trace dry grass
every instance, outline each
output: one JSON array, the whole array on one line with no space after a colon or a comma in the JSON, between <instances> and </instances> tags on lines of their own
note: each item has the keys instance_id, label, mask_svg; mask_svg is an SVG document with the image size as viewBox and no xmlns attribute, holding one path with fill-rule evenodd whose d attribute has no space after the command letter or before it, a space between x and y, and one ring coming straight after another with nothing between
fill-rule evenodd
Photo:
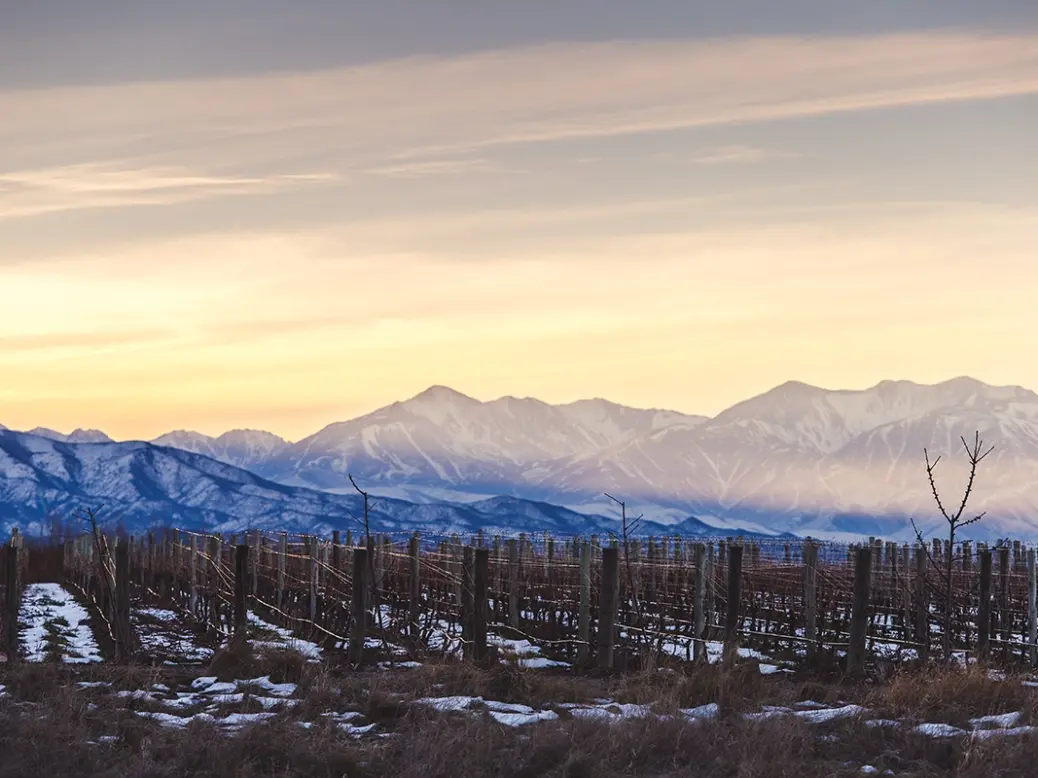
<instances>
[{"instance_id":1,"label":"dry grass","mask_svg":"<svg viewBox=\"0 0 1038 778\"><path fill-rule=\"evenodd\" d=\"M208 667L207 674L216 676L221 681L239 678L252 678L269 675L272 681L297 683L308 674L308 668L313 666L298 652L286 649L265 648L259 651L255 650L250 643L232 643L215 654Z\"/></svg>"},{"instance_id":2,"label":"dry grass","mask_svg":"<svg viewBox=\"0 0 1038 778\"><path fill-rule=\"evenodd\" d=\"M965 668L951 668L929 667L895 673L888 682L863 695L863 703L879 713L893 718L908 717L928 721L938 721L962 726L971 718L1014 711L1022 712L1022 721L1033 722L1036 705L1036 690L1024 686L1021 681L1031 676L1009 677L999 680L990 677L987 669L975 664Z\"/></svg>"},{"instance_id":3,"label":"dry grass","mask_svg":"<svg viewBox=\"0 0 1038 778\"><path fill-rule=\"evenodd\" d=\"M107 680L117 689L145 689L160 681L174 688L190 681L181 671L152 668L9 666L0 671L11 697L0 701L0 777L40 775L154 777L269 778L290 776L440 778L460 775L535 778L723 776L734 778L852 776L866 763L901 776L1027 776L1038 762L1038 738L1030 735L985 741L957 738L940 740L913 733L911 728L869 728L854 718L815 726L789 717L750 722L737 713L809 699L827 703L858 702L882 716L960 724L975 716L1014 711L1033 717L1035 692L1012 679L996 682L980 669L936 669L899 673L882 685L847 685L799 676L761 676L752 663L731 669L708 666L607 677L582 677L561 672L525 671L509 666L484 670L452 662L399 671L356 671L296 661L276 653L231 652L216 658L210 673L228 679L270 675L277 681L297 682L301 705L231 736L204 722L193 722L184 730L165 729L135 714L132 709L153 709L148 701L128 703L97 690L77 689L78 680ZM586 702L599 697L654 706L661 713L717 701L723 715L714 721L642 719L607 723L569 718L518 728L505 727L486 715L443 714L407 703L422 696L464 695L537 706L560 702ZM355 709L387 736L353 739L334 728L321 712ZM239 711L259 710L246 702Z\"/></svg>"}]
</instances>

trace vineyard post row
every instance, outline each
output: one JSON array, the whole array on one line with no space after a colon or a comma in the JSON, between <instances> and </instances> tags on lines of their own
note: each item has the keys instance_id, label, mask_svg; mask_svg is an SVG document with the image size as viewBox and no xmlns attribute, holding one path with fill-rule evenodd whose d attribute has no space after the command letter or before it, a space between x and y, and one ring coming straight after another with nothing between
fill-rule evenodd
<instances>
[{"instance_id":1,"label":"vineyard post row","mask_svg":"<svg viewBox=\"0 0 1038 778\"><path fill-rule=\"evenodd\" d=\"M17 661L19 653L18 634L18 621L23 589L26 581L28 564L28 551L25 547L24 538L15 527L8 543L0 548L0 586L3 606L2 615L2 640L2 650L8 662Z\"/></svg>"},{"instance_id":2,"label":"vineyard post row","mask_svg":"<svg viewBox=\"0 0 1038 778\"><path fill-rule=\"evenodd\" d=\"M225 636L243 633L249 608L259 606L284 626L306 630L346 649L352 660L360 662L369 635L387 634L383 614L402 636L416 641L434 617L458 627L464 657L480 660L488 655L488 627L575 648L575 659L613 668L615 648L638 638L687 638L689 658L706 659L706 641L720 639L728 655L746 638L774 646L782 644L846 650L850 673L861 673L870 647L892 643L925 655L932 649L932 628L951 630L954 646L988 658L996 645L1005 659L1017 656L1038 665L1034 550L1016 543L991 549L979 543L975 553L969 541L954 550L939 542L914 548L878 541L842 548L806 540L799 549L788 543L694 542L677 538L635 540L603 546L597 538L545 538L539 545L528 535L486 543L481 533L465 547L457 536L423 549L417 533L401 545L382 535L355 547L352 534L335 532L330 542L311 536L291 539L285 531L270 538L257 532L226 538L172 530L163 538L122 538L104 560L92 535L65 542L66 577L92 599L109 622L120 659L131 656L130 590L145 599L172 601ZM953 553L951 620L943 611L945 563Z\"/></svg>"}]
</instances>

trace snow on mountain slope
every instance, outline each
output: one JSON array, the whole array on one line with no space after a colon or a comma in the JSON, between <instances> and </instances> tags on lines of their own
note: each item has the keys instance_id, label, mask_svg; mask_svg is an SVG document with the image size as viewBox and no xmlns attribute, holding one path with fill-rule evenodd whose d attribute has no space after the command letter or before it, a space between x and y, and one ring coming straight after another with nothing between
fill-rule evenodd
<instances>
[{"instance_id":1,"label":"snow on mountain slope","mask_svg":"<svg viewBox=\"0 0 1038 778\"><path fill-rule=\"evenodd\" d=\"M508 397L484 403L440 385L356 419L331 425L293 445L267 433L236 431L214 439L192 433L172 433L154 441L238 465L279 483L356 496L346 474L351 473L374 494L423 506L424 511L447 501L470 510L496 495L568 507L590 514L612 516L612 504L602 496L607 491L627 500L631 511L675 527L692 515L707 517L718 525L840 535L848 533L905 536L910 515L925 523L938 519L925 475L922 448L943 456L937 483L954 501L965 476L960 437L972 438L975 429L997 450L981 467L972 506L989 512L988 529L1023 536L1038 535L1038 394L1019 387L992 387L972 378L960 377L931 386L905 381L884 381L866 390L829 390L792 381L735 405L711 419L666 411L630 409L598 398L553 406L535 399Z\"/></svg>"},{"instance_id":2,"label":"snow on mountain slope","mask_svg":"<svg viewBox=\"0 0 1038 778\"><path fill-rule=\"evenodd\" d=\"M656 410L637 410L595 399L555 407L535 399L507 397L484 403L445 387L435 386L404 402L395 403L360 418L332 425L285 449L258 470L265 475L284 482L311 485L328 490L348 487L347 469L370 485L420 484L438 488L473 489L481 493L507 493L537 478L542 469L561 459L582 456L670 425L693 426L703 418Z\"/></svg>"},{"instance_id":3,"label":"snow on mountain slope","mask_svg":"<svg viewBox=\"0 0 1038 778\"><path fill-rule=\"evenodd\" d=\"M66 437L66 442L73 443L98 443L115 442L108 435L99 430L92 430L76 429Z\"/></svg>"},{"instance_id":4,"label":"snow on mountain slope","mask_svg":"<svg viewBox=\"0 0 1038 778\"><path fill-rule=\"evenodd\" d=\"M103 432L99 430L76 429L71 433L67 435L44 427L38 427L26 433L62 442L83 443L90 443L113 442L111 438ZM7 428L0 426L0 430Z\"/></svg>"},{"instance_id":5,"label":"snow on mountain slope","mask_svg":"<svg viewBox=\"0 0 1038 778\"><path fill-rule=\"evenodd\" d=\"M181 430L165 434L151 441L154 445L167 446L203 455L225 463L256 470L289 445L287 441L269 432L253 430L232 430L215 438L195 432Z\"/></svg>"},{"instance_id":6,"label":"snow on mountain slope","mask_svg":"<svg viewBox=\"0 0 1038 778\"><path fill-rule=\"evenodd\" d=\"M938 486L953 499L964 483L966 468L960 436L972 440L976 430L997 449L981 466L973 501L979 511L987 509L998 526L1016 532L1036 532L1038 509L1038 394L1015 387L990 387L972 379L956 379L930 387L904 382L885 382L864 391L830 391L792 382L745 402L692 429L669 428L555 470L552 477L568 491L589 494L604 489L666 504L680 504L696 515L707 513L731 517L762 517L772 527L820 530L837 518L843 526L864 526L864 516L890 517L902 529L908 516L933 517L935 510L925 472L923 448L943 457L938 473ZM883 534L871 525L863 534Z\"/></svg>"},{"instance_id":7,"label":"snow on mountain slope","mask_svg":"<svg viewBox=\"0 0 1038 778\"><path fill-rule=\"evenodd\" d=\"M358 495L334 494L273 483L242 469L198 454L142 442L87 444L72 444L28 434L0 430L0 526L5 532L15 525L30 533L44 529L49 518L68 519L79 509L104 506L103 519L121 522L134 533L150 527L171 525L220 532L240 532L250 528L328 534L334 529L359 531L363 499ZM384 532L422 532L426 537L452 533L467 534L482 530L507 533L552 531L563 534L607 534L620 530L618 521L512 498L498 498L468 505L445 503L416 504L381 496L375 501L370 516L373 530ZM644 531L660 534L665 528L649 523Z\"/></svg>"}]
</instances>

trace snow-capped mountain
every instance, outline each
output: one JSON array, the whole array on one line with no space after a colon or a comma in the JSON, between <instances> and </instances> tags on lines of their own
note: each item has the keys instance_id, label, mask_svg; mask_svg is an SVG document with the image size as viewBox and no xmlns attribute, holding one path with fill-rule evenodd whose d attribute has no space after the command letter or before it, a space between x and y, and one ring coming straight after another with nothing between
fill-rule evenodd
<instances>
[{"instance_id":1,"label":"snow-capped mountain","mask_svg":"<svg viewBox=\"0 0 1038 778\"><path fill-rule=\"evenodd\" d=\"M479 495L514 494L523 489L523 496L538 497L537 481L551 475L554 463L600 451L669 427L692 428L706 419L667 411L633 409L596 399L555 406L534 399L507 397L484 403L445 387L435 386L408 400L394 404L351 421L334 424L284 449L256 471L279 481L334 490L348 489L347 469L371 487L417 485ZM553 493L550 484L543 494Z\"/></svg>"},{"instance_id":2,"label":"snow-capped mountain","mask_svg":"<svg viewBox=\"0 0 1038 778\"><path fill-rule=\"evenodd\" d=\"M73 521L77 511L104 506L101 518L139 532L152 526L173 526L221 532L239 532L249 529L329 534L333 529L360 531L364 500L358 495L342 495L273 483L243 469L197 454L144 442L72 444L26 433L0 431L0 529L18 526L30 534L46 530L52 521ZM497 498L465 506L448 503L418 504L380 497L370 506L371 529L381 532L422 532L427 536L485 531L508 533L551 531L560 534L607 534L620 531L619 522L611 518L578 513L557 506L512 498ZM643 529L644 533L702 535L710 529L690 518L678 526L665 528L648 522Z\"/></svg>"},{"instance_id":3,"label":"snow-capped mountain","mask_svg":"<svg viewBox=\"0 0 1038 778\"><path fill-rule=\"evenodd\" d=\"M821 534L840 532L908 537L910 515L931 526L937 514L924 469L923 448L943 457L937 471L938 484L950 503L960 498L967 470L960 436L972 441L975 430L996 449L981 465L970 506L990 512L989 530L1038 533L1038 394L1016 387L992 387L966 377L931 386L888 381L863 391L833 391L791 382L733 407L693 429L665 429L566 468L555 476L570 488L590 494L593 485L669 505L682 504L700 518L708 515L766 522L767 526Z\"/></svg>"},{"instance_id":4,"label":"snow-capped mountain","mask_svg":"<svg viewBox=\"0 0 1038 778\"><path fill-rule=\"evenodd\" d=\"M992 513L991 527L1014 532L1038 530L1038 445L1038 394L1016 387L994 387L966 377L931 386L888 380L866 390L828 390L793 381L735 405L711 419L663 411L634 410L596 399L556 407L536 400L509 398L484 403L440 386L352 421L335 424L283 450L256 470L275 481L349 491L348 470L375 492L411 499L475 500L502 493L607 515L612 507L602 492L614 493L658 521L677 521L690 514L724 527L729 522L822 535L846 532L908 537L910 515L931 526L935 515L922 458L923 447L944 456L938 478L950 494L960 487L955 477L964 475L960 436L971 438L976 429L997 449L982 467L973 504Z\"/></svg>"},{"instance_id":5,"label":"snow-capped mountain","mask_svg":"<svg viewBox=\"0 0 1038 778\"><path fill-rule=\"evenodd\" d=\"M88 429L77 429L67 435L44 427L38 427L31 430L27 433L57 441L76 443L89 443L114 442L110 437L100 430Z\"/></svg>"},{"instance_id":6,"label":"snow-capped mountain","mask_svg":"<svg viewBox=\"0 0 1038 778\"><path fill-rule=\"evenodd\" d=\"M269 432L253 430L232 430L215 438L195 432L179 430L161 436L150 442L158 445L171 447L203 455L216 460L248 469L258 469L288 446L288 442Z\"/></svg>"},{"instance_id":7,"label":"snow-capped mountain","mask_svg":"<svg viewBox=\"0 0 1038 778\"><path fill-rule=\"evenodd\" d=\"M941 527L926 477L922 449L943 457L937 472L938 486L955 504L966 474L960 435L971 440L976 429L996 450L981 466L970 507L989 512L982 532L1038 537L1038 394L1018 387L995 387L964 376L931 386L905 381L885 381L865 390L828 390L793 381L737 404L710 419L668 411L633 409L598 399L553 406L535 399L507 397L484 403L440 385L351 421L333 424L294 444L264 433L230 433L215 439L190 433L173 433L155 441L239 465L278 483L350 494L349 472L371 493L413 504L449 502L471 506L501 495L561 506L589 514L613 516L616 508L602 493L608 492L628 501L630 509L662 523L677 523L692 515L719 528L742 527L836 536L844 533L911 538L910 515L929 528Z\"/></svg>"}]
</instances>

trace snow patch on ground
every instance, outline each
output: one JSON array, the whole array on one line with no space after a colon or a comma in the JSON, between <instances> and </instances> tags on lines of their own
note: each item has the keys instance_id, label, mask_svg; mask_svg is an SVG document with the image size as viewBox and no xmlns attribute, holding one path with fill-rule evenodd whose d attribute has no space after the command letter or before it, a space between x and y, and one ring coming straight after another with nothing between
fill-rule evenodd
<instances>
[{"instance_id":1,"label":"snow patch on ground","mask_svg":"<svg viewBox=\"0 0 1038 778\"><path fill-rule=\"evenodd\" d=\"M945 723L924 723L915 727L913 731L923 735L935 738L942 738L966 735L966 731Z\"/></svg>"},{"instance_id":2,"label":"snow patch on ground","mask_svg":"<svg viewBox=\"0 0 1038 778\"><path fill-rule=\"evenodd\" d=\"M210 648L196 645L195 636L187 627L183 618L173 611L159 608L140 608L133 611L132 620L143 653L160 660L166 665L201 664L213 659L214 651Z\"/></svg>"},{"instance_id":3,"label":"snow patch on ground","mask_svg":"<svg viewBox=\"0 0 1038 778\"><path fill-rule=\"evenodd\" d=\"M250 644L255 648L267 648L296 651L302 655L310 662L318 662L322 660L323 654L318 644L294 636L290 630L268 623L250 610L248 614L249 625L255 630L267 633L272 637L266 637L259 639L250 639Z\"/></svg>"},{"instance_id":4,"label":"snow patch on ground","mask_svg":"<svg viewBox=\"0 0 1038 778\"><path fill-rule=\"evenodd\" d=\"M102 658L96 641L88 623L89 616L85 608L76 602L72 595L60 585L55 583L37 583L27 585L24 591L18 621L24 625L22 644L26 660L30 662L53 660L68 663L81 663L100 662Z\"/></svg>"}]
</instances>

